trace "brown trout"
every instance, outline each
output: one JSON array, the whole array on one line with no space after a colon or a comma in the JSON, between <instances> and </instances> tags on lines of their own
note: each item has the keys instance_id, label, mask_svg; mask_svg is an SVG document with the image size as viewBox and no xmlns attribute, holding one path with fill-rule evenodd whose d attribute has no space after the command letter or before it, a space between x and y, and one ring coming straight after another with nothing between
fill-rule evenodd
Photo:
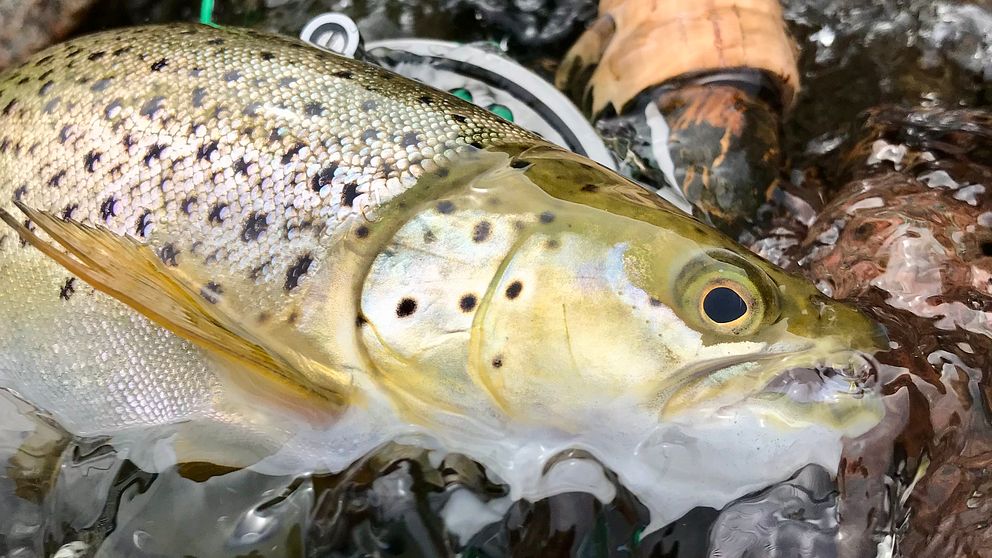
<instances>
[{"instance_id":1,"label":"brown trout","mask_svg":"<svg viewBox=\"0 0 992 558\"><path fill-rule=\"evenodd\" d=\"M566 473L554 480L553 456L570 448L584 448L611 469L650 507L656 527L701 504L716 507L815 462L836 471L842 439L868 430L881 415L865 359L884 340L876 326L854 310L824 297L810 283L779 270L635 184L466 102L369 65L309 48L296 41L246 30L174 25L109 31L50 48L0 77L0 215L7 224L0 232L0 385L46 412L76 436L108 435L145 468L196 460L269 471L341 469L380 443L399 439L470 456L511 485L515 497L534 498L577 486Z\"/></svg>"}]
</instances>

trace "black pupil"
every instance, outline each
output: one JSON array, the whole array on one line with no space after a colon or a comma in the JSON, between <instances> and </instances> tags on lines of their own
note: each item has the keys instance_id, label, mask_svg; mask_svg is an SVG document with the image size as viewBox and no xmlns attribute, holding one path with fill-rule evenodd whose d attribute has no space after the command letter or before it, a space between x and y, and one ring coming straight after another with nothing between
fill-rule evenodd
<instances>
[{"instance_id":1,"label":"black pupil","mask_svg":"<svg viewBox=\"0 0 992 558\"><path fill-rule=\"evenodd\" d=\"M747 305L740 295L732 289L724 287L717 287L708 292L703 301L703 309L707 317L713 321L720 324L732 322L745 315L747 311Z\"/></svg>"}]
</instances>

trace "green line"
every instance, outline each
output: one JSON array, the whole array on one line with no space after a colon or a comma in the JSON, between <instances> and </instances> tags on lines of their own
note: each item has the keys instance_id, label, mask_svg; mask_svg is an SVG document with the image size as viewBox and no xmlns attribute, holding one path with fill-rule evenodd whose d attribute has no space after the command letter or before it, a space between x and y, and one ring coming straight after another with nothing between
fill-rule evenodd
<instances>
[{"instance_id":1,"label":"green line","mask_svg":"<svg viewBox=\"0 0 992 558\"><path fill-rule=\"evenodd\" d=\"M202 0L201 2L200 19L200 23L208 25L215 26L212 20L212 17L214 5L214 0Z\"/></svg>"}]
</instances>

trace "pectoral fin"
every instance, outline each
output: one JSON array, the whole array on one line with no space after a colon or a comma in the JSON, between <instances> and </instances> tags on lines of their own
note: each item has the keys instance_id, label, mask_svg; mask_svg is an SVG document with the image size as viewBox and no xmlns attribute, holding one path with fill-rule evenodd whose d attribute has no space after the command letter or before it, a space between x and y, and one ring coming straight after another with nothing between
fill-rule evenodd
<instances>
[{"instance_id":1,"label":"pectoral fin","mask_svg":"<svg viewBox=\"0 0 992 558\"><path fill-rule=\"evenodd\" d=\"M0 209L0 218L17 231L23 240L41 251L77 277L131 307L161 326L219 357L235 382L257 396L279 400L287 406L302 409L307 418L313 418L315 406L333 413L349 402L351 391L351 376L306 355L296 346L252 329L237 318L237 313L222 301L208 301L201 293L202 286L183 267L167 267L148 246L130 237L115 234L105 229L62 219L15 202L18 208L65 251L40 238L6 211Z\"/></svg>"}]
</instances>

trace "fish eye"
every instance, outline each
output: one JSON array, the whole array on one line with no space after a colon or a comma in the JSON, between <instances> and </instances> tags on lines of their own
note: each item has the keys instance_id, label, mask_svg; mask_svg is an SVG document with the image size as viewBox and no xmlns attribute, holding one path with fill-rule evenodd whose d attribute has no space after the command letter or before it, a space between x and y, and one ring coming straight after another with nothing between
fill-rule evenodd
<instances>
[{"instance_id":1,"label":"fish eye","mask_svg":"<svg viewBox=\"0 0 992 558\"><path fill-rule=\"evenodd\" d=\"M767 275L758 268L735 254L723 251L713 251L693 260L682 270L676 284L684 317L702 330L725 336L736 337L753 334L763 325L778 317L777 290Z\"/></svg>"},{"instance_id":2,"label":"fish eye","mask_svg":"<svg viewBox=\"0 0 992 558\"><path fill-rule=\"evenodd\" d=\"M704 291L701 301L701 315L718 324L729 324L745 317L751 308L738 290L730 286L714 285Z\"/></svg>"}]
</instances>

